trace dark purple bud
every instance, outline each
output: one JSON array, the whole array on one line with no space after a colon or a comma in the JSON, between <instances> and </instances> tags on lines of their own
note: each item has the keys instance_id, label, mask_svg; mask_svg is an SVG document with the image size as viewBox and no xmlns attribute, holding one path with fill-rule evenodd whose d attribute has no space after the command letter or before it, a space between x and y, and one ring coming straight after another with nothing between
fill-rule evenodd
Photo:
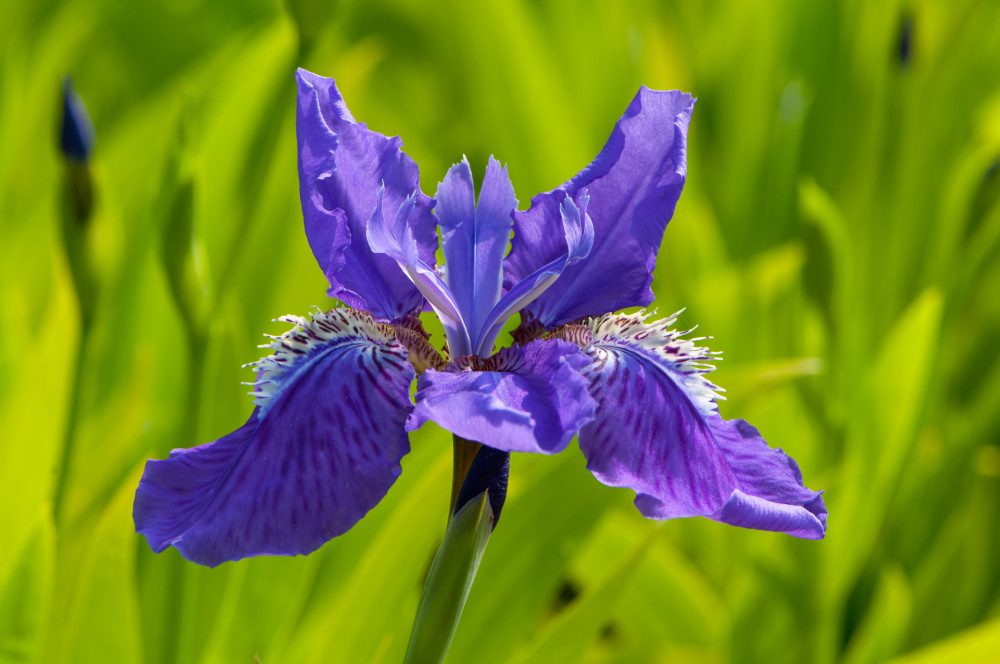
<instances>
[{"instance_id":1,"label":"dark purple bud","mask_svg":"<svg viewBox=\"0 0 1000 664\"><path fill-rule=\"evenodd\" d=\"M483 445L479 450L470 467L458 496L453 513L457 513L464 505L481 494L484 490L488 491L488 496L494 517L493 528L497 525L506 497L508 482L510 453Z\"/></svg>"},{"instance_id":2,"label":"dark purple bud","mask_svg":"<svg viewBox=\"0 0 1000 664\"><path fill-rule=\"evenodd\" d=\"M914 20L911 14L908 13L903 15L900 21L897 49L897 56L901 69L907 69L912 58L913 52L914 28Z\"/></svg>"},{"instance_id":3,"label":"dark purple bud","mask_svg":"<svg viewBox=\"0 0 1000 664\"><path fill-rule=\"evenodd\" d=\"M94 147L94 130L84 104L75 91L70 76L63 77L62 90L63 110L60 133L60 149L67 158L82 162L88 162Z\"/></svg>"}]
</instances>

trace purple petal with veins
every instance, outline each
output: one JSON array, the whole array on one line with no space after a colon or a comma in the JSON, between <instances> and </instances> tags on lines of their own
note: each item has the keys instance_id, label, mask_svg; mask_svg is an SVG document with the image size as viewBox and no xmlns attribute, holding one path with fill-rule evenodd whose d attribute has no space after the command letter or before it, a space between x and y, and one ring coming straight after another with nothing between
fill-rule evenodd
<instances>
[{"instance_id":1,"label":"purple petal with veins","mask_svg":"<svg viewBox=\"0 0 1000 664\"><path fill-rule=\"evenodd\" d=\"M754 427L742 420L727 421L717 418L711 423L716 442L725 455L736 477L739 487L721 509L710 517L716 520L741 527L784 532L797 537L809 539L821 539L825 536L827 512L821 493L804 487L801 473L795 461L781 450L770 448Z\"/></svg>"},{"instance_id":2,"label":"purple petal with veins","mask_svg":"<svg viewBox=\"0 0 1000 664\"><path fill-rule=\"evenodd\" d=\"M770 448L754 427L742 420L724 420L717 415L707 419L715 443L724 455L737 480L737 486L723 506L713 513L704 515L715 520L740 527L779 532L806 539L821 539L825 536L827 511L820 492L804 488L801 473L795 461L779 449ZM665 505L650 496L642 496L636 499L637 508L649 518L669 518Z\"/></svg>"},{"instance_id":3,"label":"purple petal with veins","mask_svg":"<svg viewBox=\"0 0 1000 664\"><path fill-rule=\"evenodd\" d=\"M742 527L781 531L797 537L817 539L824 536L826 511L819 493L805 488L796 463L781 451L769 448L755 429L742 420L724 421L716 411L714 386L704 378L713 355L668 327L676 317L647 324L643 314L588 318L583 324L567 326L555 334L587 348L592 362L581 371L590 381L590 390L597 403L594 421L580 432L580 447L588 461L588 467L603 484L632 488L637 494L635 505L646 517L661 519L695 516L704 516Z\"/></svg>"},{"instance_id":4,"label":"purple petal with veins","mask_svg":"<svg viewBox=\"0 0 1000 664\"><path fill-rule=\"evenodd\" d=\"M707 357L689 341L685 346L666 329L666 325L646 325L642 315L621 315L590 319L583 326L593 344L587 349L592 362L582 370L597 404L594 421L582 430L579 442L591 472L606 485L632 488L639 497L650 496L662 505L659 518L685 517L711 514L720 509L737 485L735 478L704 419L714 410L712 387L693 365Z\"/></svg>"},{"instance_id":5,"label":"purple petal with veins","mask_svg":"<svg viewBox=\"0 0 1000 664\"><path fill-rule=\"evenodd\" d=\"M257 363L258 379L254 393L257 406L244 426L211 444L172 452L168 459L148 461L137 493L133 512L137 531L146 536L153 550L159 552L172 545L191 561L212 566L249 556L264 554L296 555L309 553L331 538L345 532L379 502L400 473L400 459L410 450L404 424L411 409L408 390L415 373L389 327L381 326L365 313L341 308L306 319L288 319L298 327L274 341L275 354Z\"/></svg>"}]
</instances>

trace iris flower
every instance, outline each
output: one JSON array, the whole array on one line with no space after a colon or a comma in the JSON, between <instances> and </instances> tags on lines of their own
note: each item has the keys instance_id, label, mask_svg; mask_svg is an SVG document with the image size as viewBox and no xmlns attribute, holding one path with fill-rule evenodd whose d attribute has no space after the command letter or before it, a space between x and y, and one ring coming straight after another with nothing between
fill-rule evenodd
<instances>
[{"instance_id":1,"label":"iris flower","mask_svg":"<svg viewBox=\"0 0 1000 664\"><path fill-rule=\"evenodd\" d=\"M658 248L685 182L687 130L695 99L685 93L640 89L595 160L569 181L532 199L530 207L521 212L506 170L491 156L477 198L468 161L450 167L432 199L421 191L417 165L401 150L402 140L377 133L353 118L333 80L299 69L297 129L301 202L309 244L330 285L329 295L349 306L300 317L282 317L295 327L270 342L271 355L255 363L254 409L244 426L218 440L147 462L133 508L136 526L157 553L172 545L193 562L210 565L260 554L305 555L350 528L382 499L401 472L401 458L409 451L408 434L430 420L487 454L502 472L510 452L558 453L577 436L589 470L604 484L634 490L637 510L651 519L703 516L734 525L817 539L824 536L826 512L820 493L805 488L795 460L768 446L752 425L717 414L717 388L705 378L715 355L671 328L676 316L654 321L647 313L614 313L653 301L650 285ZM416 314L433 309L445 328L446 344L440 353L430 342ZM501 328L519 312L514 345L494 350ZM439 240L445 265L435 265ZM501 471L487 480L505 482Z\"/></svg>"}]
</instances>

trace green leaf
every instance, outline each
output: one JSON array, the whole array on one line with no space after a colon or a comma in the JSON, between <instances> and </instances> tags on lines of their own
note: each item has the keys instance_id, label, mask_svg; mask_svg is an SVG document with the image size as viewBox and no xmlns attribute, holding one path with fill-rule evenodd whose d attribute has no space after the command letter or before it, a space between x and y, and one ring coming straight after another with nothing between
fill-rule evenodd
<instances>
[{"instance_id":1,"label":"green leaf","mask_svg":"<svg viewBox=\"0 0 1000 664\"><path fill-rule=\"evenodd\" d=\"M902 570L896 566L890 566L883 570L877 590L864 620L851 642L845 660L845 664L877 664L885 661L899 650L910 622L912 598L910 586Z\"/></svg>"},{"instance_id":2,"label":"green leaf","mask_svg":"<svg viewBox=\"0 0 1000 664\"><path fill-rule=\"evenodd\" d=\"M1000 660L1000 618L981 625L917 651L892 660L889 664L994 664Z\"/></svg>"},{"instance_id":3,"label":"green leaf","mask_svg":"<svg viewBox=\"0 0 1000 664\"><path fill-rule=\"evenodd\" d=\"M69 569L77 569L65 616L55 616L56 623L50 628L60 635L48 641L49 652L44 660L58 663L104 661L125 664L142 662L141 634L134 572L136 541L131 515L135 484L138 480L138 473L132 473L128 478L87 536L78 566L71 560L60 560L60 574Z\"/></svg>"},{"instance_id":4,"label":"green leaf","mask_svg":"<svg viewBox=\"0 0 1000 664\"><path fill-rule=\"evenodd\" d=\"M37 661L36 656L41 645L50 606L54 567L54 537L51 517L46 510L39 510L34 531L22 547L14 565L5 578L0 577L0 662L9 663Z\"/></svg>"},{"instance_id":5,"label":"green leaf","mask_svg":"<svg viewBox=\"0 0 1000 664\"><path fill-rule=\"evenodd\" d=\"M806 268L805 283L807 290L833 324L839 328L850 323L850 299L854 285L855 258L848 229L842 213L837 204L830 196L812 177L804 176L798 181L798 192L800 213L809 224L806 228L806 236L809 258Z\"/></svg>"},{"instance_id":6,"label":"green leaf","mask_svg":"<svg viewBox=\"0 0 1000 664\"><path fill-rule=\"evenodd\" d=\"M831 501L831 514L843 513L851 519L850 532L841 532L831 526L825 552L828 556L830 573L824 577L827 589L834 594L845 593L867 558L880 532L892 497L897 490L904 463L914 446L927 392L933 378L942 310L942 297L936 290L928 290L919 297L896 323L884 341L877 359L862 383L864 387L856 397L849 439L851 465L847 471L849 484L840 491L841 500Z\"/></svg>"}]
</instances>

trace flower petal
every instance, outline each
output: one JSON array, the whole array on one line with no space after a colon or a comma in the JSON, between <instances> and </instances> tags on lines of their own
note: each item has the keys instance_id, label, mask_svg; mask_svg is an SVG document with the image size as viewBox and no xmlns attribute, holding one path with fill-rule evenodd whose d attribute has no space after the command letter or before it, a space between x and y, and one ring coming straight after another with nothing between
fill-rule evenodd
<instances>
[{"instance_id":1,"label":"flower petal","mask_svg":"<svg viewBox=\"0 0 1000 664\"><path fill-rule=\"evenodd\" d=\"M386 208L395 212L410 194L414 196L414 207L408 219L421 258L432 265L437 242L434 218L431 211L434 201L419 191L419 174L416 163L400 150L402 143L398 137L388 138L355 121L346 106L333 80L299 69L297 73L298 91L297 136L298 140L300 193L307 236L314 254L330 283L329 294L356 308L365 309L381 320L394 320L422 306L423 298L417 289L388 257L373 253L367 242L366 225L375 208L377 191L383 183Z\"/></svg>"},{"instance_id":2,"label":"flower petal","mask_svg":"<svg viewBox=\"0 0 1000 664\"><path fill-rule=\"evenodd\" d=\"M656 519L714 514L737 487L736 478L714 440L705 419L714 412L713 387L704 377L700 363L710 358L700 349L667 329L673 318L647 326L644 314L589 318L577 333L577 342L587 346L592 362L581 371L590 380L590 390L597 402L595 421L583 428L578 439L590 469L601 482L611 486L632 488L637 494L637 504L652 499L657 503ZM570 339L571 329L560 332Z\"/></svg>"},{"instance_id":3,"label":"flower petal","mask_svg":"<svg viewBox=\"0 0 1000 664\"><path fill-rule=\"evenodd\" d=\"M587 384L579 372L589 359L577 346L558 340L534 341L522 347L505 348L485 361L475 357L463 358L467 368L452 364L450 370L440 371L429 369L419 377L415 409L407 427L413 431L429 419L456 435L500 450L547 453L554 453L565 449L578 429L593 418L594 401L587 392Z\"/></svg>"},{"instance_id":4,"label":"flower petal","mask_svg":"<svg viewBox=\"0 0 1000 664\"><path fill-rule=\"evenodd\" d=\"M134 514L137 532L144 534L155 552L172 545L191 561L211 566L249 556L265 554L293 555L310 553L332 537L344 533L379 502L400 472L400 459L410 450L404 424L411 409L408 390L415 372L406 359L406 353L387 326L379 325L365 312L341 309L307 318L285 318L298 326L272 342L275 354L257 363L258 381L254 394L257 406L245 425L215 442L189 449L173 451L168 459L148 461L136 495Z\"/></svg>"},{"instance_id":5,"label":"flower petal","mask_svg":"<svg viewBox=\"0 0 1000 664\"><path fill-rule=\"evenodd\" d=\"M589 197L584 192L579 206L567 195L560 208L568 251L515 284L503 296L486 318L479 334L473 346L477 355L485 356L491 353L495 341L508 319L514 314L522 310L548 289L559 277L568 266L586 257L591 249L594 235L592 222L586 210Z\"/></svg>"},{"instance_id":6,"label":"flower petal","mask_svg":"<svg viewBox=\"0 0 1000 664\"><path fill-rule=\"evenodd\" d=\"M408 197L399 208L393 224L389 224L384 214L383 205L384 188L380 187L377 194L376 207L368 224L367 239L372 251L391 257L406 276L422 293L443 324L450 347L457 350L458 354L464 355L472 353L469 332L457 301L451 290L432 267L419 258L417 247L407 220L413 209L413 197Z\"/></svg>"},{"instance_id":7,"label":"flower petal","mask_svg":"<svg viewBox=\"0 0 1000 664\"><path fill-rule=\"evenodd\" d=\"M812 491L805 487L797 464L781 450L770 448L755 428L743 420L724 420L717 415L707 419L715 441L736 476L738 487L720 509L708 516L715 520L740 527L779 532L806 539L821 539L825 536L827 511L820 492ZM637 508L649 518L669 518L662 504L651 496L643 496L636 499Z\"/></svg>"},{"instance_id":8,"label":"flower petal","mask_svg":"<svg viewBox=\"0 0 1000 664\"><path fill-rule=\"evenodd\" d=\"M594 362L582 371L591 381L591 392L597 401L595 420L580 432L580 446L593 473L605 484L628 487L636 491L636 506L646 517L661 519L690 516L705 516L737 526L785 532L798 537L820 539L825 531L826 510L819 493L805 488L797 464L780 450L770 449L754 428L742 420L724 421L715 410L715 387L704 378L711 355L668 327L676 316L648 325L643 314L599 317L587 320L584 325L568 325L556 334L586 347Z\"/></svg>"},{"instance_id":9,"label":"flower petal","mask_svg":"<svg viewBox=\"0 0 1000 664\"><path fill-rule=\"evenodd\" d=\"M827 511L820 492L812 491L803 486L803 479L797 463L780 449L771 449L755 428L743 420L724 420L717 418L710 422L717 443L727 459L736 476L740 489L734 492L724 507L710 518L741 527L784 532L797 537L821 540L825 535Z\"/></svg>"},{"instance_id":10,"label":"flower petal","mask_svg":"<svg viewBox=\"0 0 1000 664\"><path fill-rule=\"evenodd\" d=\"M471 170L465 158L450 169L435 194L436 201L435 214L440 227L446 268L445 279L459 306L468 328L471 340L475 341L487 316L500 299L503 274L503 259L508 245L513 221L511 216L517 203L506 169L490 156L477 206L475 199ZM477 352L477 347L453 349L456 357Z\"/></svg>"},{"instance_id":11,"label":"flower petal","mask_svg":"<svg viewBox=\"0 0 1000 664\"><path fill-rule=\"evenodd\" d=\"M584 316L603 314L631 306L642 306L652 302L651 275L663 233L681 193L686 175L686 138L694 98L678 91L662 92L642 87L596 159L575 177L554 190L534 197L529 211L514 213L514 240L505 264L505 287L510 288L538 268L566 252L559 207L567 193L578 203L586 190L591 198L588 210L594 225L593 249L587 259L567 268L558 281L524 310L549 329Z\"/></svg>"}]
</instances>

